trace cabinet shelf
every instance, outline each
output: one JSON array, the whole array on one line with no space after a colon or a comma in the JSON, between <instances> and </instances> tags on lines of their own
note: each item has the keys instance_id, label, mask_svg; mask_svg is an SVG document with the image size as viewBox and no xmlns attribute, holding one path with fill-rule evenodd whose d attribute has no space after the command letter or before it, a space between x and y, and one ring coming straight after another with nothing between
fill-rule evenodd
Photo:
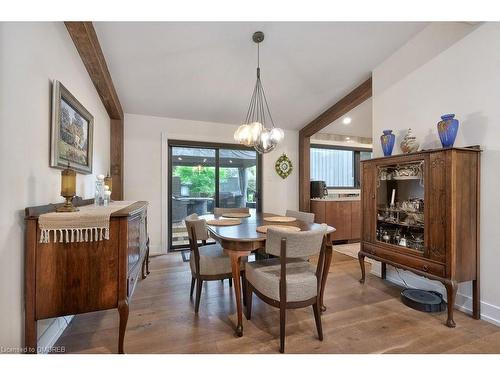
<instances>
[{"instance_id":1,"label":"cabinet shelf","mask_svg":"<svg viewBox=\"0 0 500 375\"><path fill-rule=\"evenodd\" d=\"M396 226L409 228L424 229L424 225L403 223L399 222L395 222L382 220L377 220L377 222L381 224L392 225Z\"/></svg>"}]
</instances>

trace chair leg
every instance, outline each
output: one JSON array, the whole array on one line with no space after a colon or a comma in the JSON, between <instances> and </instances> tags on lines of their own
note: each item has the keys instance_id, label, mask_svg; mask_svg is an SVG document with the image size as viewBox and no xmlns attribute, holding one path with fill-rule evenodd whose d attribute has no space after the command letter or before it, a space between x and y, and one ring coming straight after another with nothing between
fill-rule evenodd
<instances>
[{"instance_id":1,"label":"chair leg","mask_svg":"<svg viewBox=\"0 0 500 375\"><path fill-rule=\"evenodd\" d=\"M192 276L190 291L190 297L192 298L194 290L196 279L193 277Z\"/></svg>"},{"instance_id":2,"label":"chair leg","mask_svg":"<svg viewBox=\"0 0 500 375\"><path fill-rule=\"evenodd\" d=\"M242 287L243 299L243 305L246 306L246 295L247 285L246 281L245 272L243 271L241 272L241 276L242 284L241 282Z\"/></svg>"},{"instance_id":3,"label":"chair leg","mask_svg":"<svg viewBox=\"0 0 500 375\"><path fill-rule=\"evenodd\" d=\"M314 315L319 339L321 341L323 341L323 333L322 328L321 315L318 302L317 304L316 302L313 306Z\"/></svg>"},{"instance_id":4,"label":"chair leg","mask_svg":"<svg viewBox=\"0 0 500 375\"><path fill-rule=\"evenodd\" d=\"M246 301L246 319L249 320L251 319L252 300L253 294L253 287L249 284L247 280L245 278L245 281L243 285L245 285L245 296L244 300Z\"/></svg>"},{"instance_id":5,"label":"chair leg","mask_svg":"<svg viewBox=\"0 0 500 375\"><path fill-rule=\"evenodd\" d=\"M285 336L286 316L286 307L285 303L281 303L280 306L280 353L284 353L285 349Z\"/></svg>"},{"instance_id":6,"label":"chair leg","mask_svg":"<svg viewBox=\"0 0 500 375\"><path fill-rule=\"evenodd\" d=\"M199 309L200 300L202 288L202 283L204 282L200 279L197 279L196 288L196 292L195 309L195 313L198 313Z\"/></svg>"},{"instance_id":7,"label":"chair leg","mask_svg":"<svg viewBox=\"0 0 500 375\"><path fill-rule=\"evenodd\" d=\"M232 278L227 279L229 280L229 287L232 287L233 283L233 282Z\"/></svg>"}]
</instances>

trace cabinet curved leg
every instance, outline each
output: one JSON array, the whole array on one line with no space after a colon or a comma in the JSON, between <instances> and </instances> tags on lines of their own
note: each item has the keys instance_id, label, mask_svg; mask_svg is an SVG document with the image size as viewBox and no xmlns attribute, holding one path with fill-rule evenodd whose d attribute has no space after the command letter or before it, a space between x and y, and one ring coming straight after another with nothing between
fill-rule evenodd
<instances>
[{"instance_id":1,"label":"cabinet curved leg","mask_svg":"<svg viewBox=\"0 0 500 375\"><path fill-rule=\"evenodd\" d=\"M122 300L124 301L119 301L118 306L118 310L120 318L119 329L119 343L118 348L119 354L124 354L124 339L129 313L129 306L127 300Z\"/></svg>"},{"instance_id":2,"label":"cabinet curved leg","mask_svg":"<svg viewBox=\"0 0 500 375\"><path fill-rule=\"evenodd\" d=\"M365 283L365 275L366 277L365 270L365 265L364 258L365 260L365 255L360 252L358 254L358 259L360 264L361 272L361 279L358 281L361 283Z\"/></svg>"},{"instance_id":3,"label":"cabinet curved leg","mask_svg":"<svg viewBox=\"0 0 500 375\"><path fill-rule=\"evenodd\" d=\"M452 328L456 327L456 324L453 319L453 313L456 296L457 291L458 287L458 283L455 281L451 280L449 281L444 284L446 288L447 292L447 313L448 313L446 325L451 328Z\"/></svg>"},{"instance_id":4,"label":"cabinet curved leg","mask_svg":"<svg viewBox=\"0 0 500 375\"><path fill-rule=\"evenodd\" d=\"M386 279L387 267L386 263L382 262L381 265L381 277L384 281Z\"/></svg>"},{"instance_id":5,"label":"cabinet curved leg","mask_svg":"<svg viewBox=\"0 0 500 375\"><path fill-rule=\"evenodd\" d=\"M143 281L146 277L145 270L147 259L147 257L145 256L141 266L141 278Z\"/></svg>"}]
</instances>

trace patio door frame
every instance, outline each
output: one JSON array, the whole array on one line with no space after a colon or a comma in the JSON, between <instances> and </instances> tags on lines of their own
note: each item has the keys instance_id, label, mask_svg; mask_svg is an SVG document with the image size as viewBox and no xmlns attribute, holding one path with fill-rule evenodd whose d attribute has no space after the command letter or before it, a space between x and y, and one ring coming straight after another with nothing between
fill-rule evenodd
<instances>
[{"instance_id":1,"label":"patio door frame","mask_svg":"<svg viewBox=\"0 0 500 375\"><path fill-rule=\"evenodd\" d=\"M219 152L222 149L251 151L255 151L257 156L257 168L256 181L257 195L256 208L257 212L261 212L263 199L262 180L262 155L253 148L238 144L210 142L193 141L170 139L166 142L168 151L162 156L168 158L167 169L167 185L166 198L163 192L162 202L164 198L168 204L167 228L162 228L163 232L162 236L167 235L167 252L176 251L188 247L172 246L172 234L171 230L172 222L172 206L171 202L172 180L172 149L175 147L182 147L208 149L215 149L215 206L219 206L219 169L220 167ZM168 235L165 230L168 230Z\"/></svg>"}]
</instances>

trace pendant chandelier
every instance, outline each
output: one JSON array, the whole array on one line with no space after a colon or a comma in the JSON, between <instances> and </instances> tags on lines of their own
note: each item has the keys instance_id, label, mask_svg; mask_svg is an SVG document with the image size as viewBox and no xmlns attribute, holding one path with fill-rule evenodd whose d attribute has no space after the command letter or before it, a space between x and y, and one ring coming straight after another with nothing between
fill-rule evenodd
<instances>
[{"instance_id":1,"label":"pendant chandelier","mask_svg":"<svg viewBox=\"0 0 500 375\"><path fill-rule=\"evenodd\" d=\"M252 40L257 44L257 78L245 120L243 124L239 126L234 135L234 139L241 144L252 147L259 153L266 153L272 151L284 138L284 132L282 129L275 127L268 105L267 101L260 77L260 54L259 45L264 39L264 32L258 31L253 34ZM267 119L270 122L271 128L266 127Z\"/></svg>"}]
</instances>

